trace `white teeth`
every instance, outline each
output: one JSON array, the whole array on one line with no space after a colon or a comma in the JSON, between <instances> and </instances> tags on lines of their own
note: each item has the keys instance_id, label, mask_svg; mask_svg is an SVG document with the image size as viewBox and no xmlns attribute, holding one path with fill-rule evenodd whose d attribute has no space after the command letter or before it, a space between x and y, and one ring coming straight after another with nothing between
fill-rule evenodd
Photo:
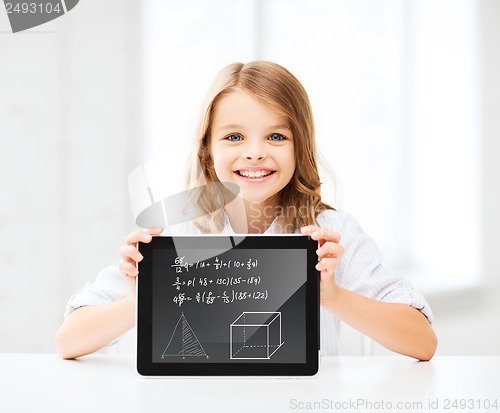
<instances>
[{"instance_id":1,"label":"white teeth","mask_svg":"<svg viewBox=\"0 0 500 413\"><path fill-rule=\"evenodd\" d=\"M259 178L271 174L271 171L267 170L253 171L241 170L240 169L239 174L245 177L255 178Z\"/></svg>"}]
</instances>

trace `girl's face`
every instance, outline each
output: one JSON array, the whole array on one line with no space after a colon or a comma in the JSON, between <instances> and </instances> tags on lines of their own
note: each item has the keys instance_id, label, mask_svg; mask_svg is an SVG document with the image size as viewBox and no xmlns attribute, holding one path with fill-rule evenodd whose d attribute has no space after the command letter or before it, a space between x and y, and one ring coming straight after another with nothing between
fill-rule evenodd
<instances>
[{"instance_id":1,"label":"girl's face","mask_svg":"<svg viewBox=\"0 0 500 413\"><path fill-rule=\"evenodd\" d=\"M276 205L277 200L275 196L283 189L292 178L295 168L294 145L292 133L287 118L277 111L269 106L265 105L248 93L241 91L236 91L223 96L216 104L213 122L211 130L211 153L216 174L220 181L235 183L240 187L242 197L248 202L265 203L271 205Z\"/></svg>"}]
</instances>

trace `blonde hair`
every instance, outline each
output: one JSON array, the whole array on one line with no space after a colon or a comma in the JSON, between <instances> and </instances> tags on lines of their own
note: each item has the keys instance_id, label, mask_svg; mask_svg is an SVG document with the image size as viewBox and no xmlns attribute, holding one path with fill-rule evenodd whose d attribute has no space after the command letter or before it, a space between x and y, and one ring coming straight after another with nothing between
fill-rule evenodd
<instances>
[{"instance_id":1,"label":"blonde hair","mask_svg":"<svg viewBox=\"0 0 500 413\"><path fill-rule=\"evenodd\" d=\"M195 188L191 201L206 214L203 218L198 218L194 222L203 233L221 232L224 226L224 215L222 209L224 205L224 194L213 193L216 186L206 187L207 183L215 183L220 182L214 171L210 150L211 129L217 104L221 97L238 90L251 94L265 104L276 109L287 117L293 137L295 159L301 161L296 163L295 171L289 183L280 192L281 213L277 216L277 227L279 232L293 232L305 225L315 225L315 218L322 211L335 208L321 201L320 188L320 181L316 159L316 148L313 117L308 96L301 83L285 68L275 63L263 61L254 61L246 64L236 63L228 65L218 73L207 96L201 112L197 135L197 149L190 163L187 186L191 189Z\"/></svg>"}]
</instances>

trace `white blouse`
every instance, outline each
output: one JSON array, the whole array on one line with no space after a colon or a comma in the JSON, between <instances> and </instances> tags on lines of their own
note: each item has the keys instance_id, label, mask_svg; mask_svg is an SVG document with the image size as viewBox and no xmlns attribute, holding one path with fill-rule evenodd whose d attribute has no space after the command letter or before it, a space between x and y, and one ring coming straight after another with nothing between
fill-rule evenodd
<instances>
[{"instance_id":1,"label":"white blouse","mask_svg":"<svg viewBox=\"0 0 500 413\"><path fill-rule=\"evenodd\" d=\"M382 254L374 242L362 229L358 222L350 215L346 213L332 210L328 210L319 214L316 221L318 226L327 228L340 234L340 243L345 249L339 261L335 274L335 280L339 286L369 298L384 302L402 303L414 307L423 313L432 324L433 316L429 305L423 296L414 290L410 282L382 267ZM77 308L88 305L98 305L111 303L124 298L130 294L129 289L116 266L108 266L99 273L94 281L90 282L72 296L66 306L65 317ZM320 314L321 355L337 355L338 339L340 331L340 320L322 308ZM187 235L200 233L199 229L191 222L175 225L161 235L180 234ZM232 227L226 214L226 221L223 233L234 234ZM276 219L263 234L271 234L276 233Z\"/></svg>"}]
</instances>

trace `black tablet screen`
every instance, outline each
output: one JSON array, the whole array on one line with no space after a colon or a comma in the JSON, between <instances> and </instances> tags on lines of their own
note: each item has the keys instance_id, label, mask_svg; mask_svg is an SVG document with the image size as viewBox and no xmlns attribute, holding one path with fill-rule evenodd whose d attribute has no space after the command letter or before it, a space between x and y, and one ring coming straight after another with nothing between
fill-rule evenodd
<instances>
[{"instance_id":1,"label":"black tablet screen","mask_svg":"<svg viewBox=\"0 0 500 413\"><path fill-rule=\"evenodd\" d=\"M228 251L217 244L229 238L214 237L210 244L198 245L194 237L167 248L161 247L152 249L152 363L306 363L306 317L307 243L303 249L281 248L267 239L269 249L250 236Z\"/></svg>"}]
</instances>

